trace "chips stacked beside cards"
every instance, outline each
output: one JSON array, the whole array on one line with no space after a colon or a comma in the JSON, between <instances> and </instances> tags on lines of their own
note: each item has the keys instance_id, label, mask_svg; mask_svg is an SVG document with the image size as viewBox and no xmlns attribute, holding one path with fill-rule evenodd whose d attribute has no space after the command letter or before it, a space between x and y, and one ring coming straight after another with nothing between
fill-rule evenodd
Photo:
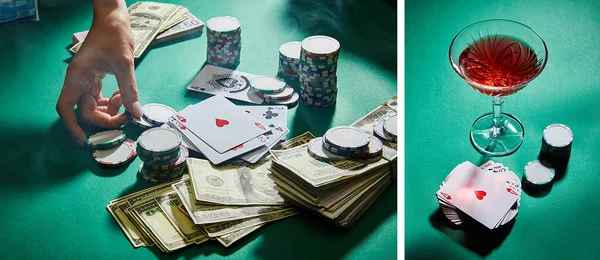
<instances>
[{"instance_id":1,"label":"chips stacked beside cards","mask_svg":"<svg viewBox=\"0 0 600 260\"><path fill-rule=\"evenodd\" d=\"M142 178L152 182L168 181L180 177L185 171L185 161L189 154L187 148L181 145L182 141L182 137L174 130L166 128L152 128L142 133L138 139L136 148L139 157L144 162L139 172Z\"/></svg>"},{"instance_id":2,"label":"chips stacked beside cards","mask_svg":"<svg viewBox=\"0 0 600 260\"><path fill-rule=\"evenodd\" d=\"M337 93L337 65L340 49L340 44L336 39L326 36L318 35L309 37L303 40L301 44L301 49L299 66L300 96L303 103L310 106L321 107L328 107L336 103Z\"/></svg>"},{"instance_id":3,"label":"chips stacked beside cards","mask_svg":"<svg viewBox=\"0 0 600 260\"><path fill-rule=\"evenodd\" d=\"M299 214L299 210L284 203L282 198L273 187L268 168L271 161L265 160L256 165L233 163L216 166L205 160L191 158L186 161L189 166L189 174L170 182L151 187L112 201L106 207L122 229L128 240L136 247L156 245L162 252L171 252L191 245L203 243L210 240L215 240L227 247L269 223ZM312 135L305 133L282 144L284 149L306 144Z\"/></svg>"},{"instance_id":4,"label":"chips stacked beside cards","mask_svg":"<svg viewBox=\"0 0 600 260\"><path fill-rule=\"evenodd\" d=\"M127 112L125 112L126 115L130 120L133 124L143 129L148 129L161 126L167 122L169 117L170 117L177 112L174 109L168 106L161 104L155 103L151 103L143 106L142 108L143 114L141 118L136 118Z\"/></svg>"},{"instance_id":5,"label":"chips stacked beside cards","mask_svg":"<svg viewBox=\"0 0 600 260\"><path fill-rule=\"evenodd\" d=\"M279 59L278 76L289 82L290 81L297 81L299 78L298 74L300 61L301 43L302 42L295 41L282 44L279 49Z\"/></svg>"},{"instance_id":6,"label":"chips stacked beside cards","mask_svg":"<svg viewBox=\"0 0 600 260\"><path fill-rule=\"evenodd\" d=\"M371 159L379 156L382 154L383 144L379 139L370 135L359 129L354 127L342 126L344 127L335 127L327 131L323 137L317 138L311 141L307 147L307 152L313 157L319 160L326 161L335 161L344 160L350 158Z\"/></svg>"},{"instance_id":7,"label":"chips stacked beside cards","mask_svg":"<svg viewBox=\"0 0 600 260\"><path fill-rule=\"evenodd\" d=\"M436 194L443 212L450 221L457 225L461 225L465 223L468 216L490 229L494 229L506 224L512 220L517 215L520 204L521 186L520 180L516 174L500 163L496 163L492 161L489 161L479 167L469 162L464 162L455 167L445 179Z\"/></svg>"},{"instance_id":8,"label":"chips stacked beside cards","mask_svg":"<svg viewBox=\"0 0 600 260\"><path fill-rule=\"evenodd\" d=\"M283 79L277 77L267 76L259 76L254 78L250 82L252 90L264 99L267 103L277 105L285 105L291 108L295 107L298 104L299 96L294 90L293 87L289 86Z\"/></svg>"},{"instance_id":9,"label":"chips stacked beside cards","mask_svg":"<svg viewBox=\"0 0 600 260\"><path fill-rule=\"evenodd\" d=\"M254 164L267 154L269 149L283 139L288 131L287 124L287 108L280 106L242 107L237 106L222 96L214 96L201 102L187 107L169 118L169 123L162 127L173 129L182 135L184 145L190 149L201 153L214 164L219 164L234 158L239 158Z\"/></svg>"},{"instance_id":10,"label":"chips stacked beside cards","mask_svg":"<svg viewBox=\"0 0 600 260\"><path fill-rule=\"evenodd\" d=\"M208 20L206 24L207 30L207 63L213 65L228 68L234 68L238 66L240 62L241 44L241 24L237 19L229 16L223 16L221 17L215 17Z\"/></svg>"},{"instance_id":11,"label":"chips stacked beside cards","mask_svg":"<svg viewBox=\"0 0 600 260\"><path fill-rule=\"evenodd\" d=\"M87 138L86 142L89 147L94 148L93 152L93 156L96 162L102 166L109 167L116 167L124 165L132 161L137 155L134 141L126 138L124 131L120 130L110 130L107 131L96 133Z\"/></svg>"}]
</instances>

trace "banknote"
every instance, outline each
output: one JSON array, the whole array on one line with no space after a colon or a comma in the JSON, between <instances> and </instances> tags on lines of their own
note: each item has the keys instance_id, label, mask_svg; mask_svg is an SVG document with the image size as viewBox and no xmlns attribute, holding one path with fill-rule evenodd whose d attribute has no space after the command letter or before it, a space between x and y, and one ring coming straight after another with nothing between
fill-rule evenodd
<instances>
[{"instance_id":1,"label":"banknote","mask_svg":"<svg viewBox=\"0 0 600 260\"><path fill-rule=\"evenodd\" d=\"M182 204L176 192L174 191L161 196L155 198L155 199L162 211L166 216L173 226L176 228L186 241L191 242L198 244L197 240L203 242L209 240L203 232L201 227L195 224L190 217L186 214L184 209L183 211L181 206Z\"/></svg>"},{"instance_id":2,"label":"banknote","mask_svg":"<svg viewBox=\"0 0 600 260\"><path fill-rule=\"evenodd\" d=\"M289 208L289 205L262 206L263 205L251 206L228 206L199 203L194 199L189 179L185 179L172 185L173 189L176 191L188 214L196 224L208 224L243 219L262 215Z\"/></svg>"},{"instance_id":3,"label":"banknote","mask_svg":"<svg viewBox=\"0 0 600 260\"><path fill-rule=\"evenodd\" d=\"M308 143L311 140L315 138L315 136L310 132L308 131L291 139L283 142L278 145L274 147L274 149L279 150L283 150L298 146L304 144Z\"/></svg>"},{"instance_id":4,"label":"banknote","mask_svg":"<svg viewBox=\"0 0 600 260\"><path fill-rule=\"evenodd\" d=\"M293 216L299 214L299 211L295 208L290 208L279 211L251 218L227 222L211 224L203 225L204 229L210 237L216 237L225 235L232 232L251 227L264 224L270 222Z\"/></svg>"},{"instance_id":5,"label":"banknote","mask_svg":"<svg viewBox=\"0 0 600 260\"><path fill-rule=\"evenodd\" d=\"M195 197L197 201L226 205L281 205L284 201L273 188L275 184L269 177L268 163L253 165L242 166L236 165L224 165L216 166L205 160L193 158L188 158L187 163L190 179L194 192Z\"/></svg>"},{"instance_id":6,"label":"banknote","mask_svg":"<svg viewBox=\"0 0 600 260\"><path fill-rule=\"evenodd\" d=\"M289 171L288 177L295 178L299 177L303 181L309 184L313 187L322 187L331 184L369 172L380 167L387 167L388 161L382 158L375 162L351 159L342 160L333 162L326 162L318 160L309 155L307 151L307 143L300 146L284 150L271 150L271 154L273 158L272 167L278 169L284 174Z\"/></svg>"},{"instance_id":7,"label":"banknote","mask_svg":"<svg viewBox=\"0 0 600 260\"><path fill-rule=\"evenodd\" d=\"M265 224L262 224L243 229L218 237L217 238L218 241L226 247L230 246L232 244L247 235L258 229L264 225Z\"/></svg>"},{"instance_id":8,"label":"banknote","mask_svg":"<svg viewBox=\"0 0 600 260\"><path fill-rule=\"evenodd\" d=\"M154 198L151 198L130 209L130 212L134 213L136 218L143 223L145 227L152 233L152 236L160 247L168 252L174 251L190 245L192 242L186 241L183 237L171 223L167 217L163 212Z\"/></svg>"}]
</instances>

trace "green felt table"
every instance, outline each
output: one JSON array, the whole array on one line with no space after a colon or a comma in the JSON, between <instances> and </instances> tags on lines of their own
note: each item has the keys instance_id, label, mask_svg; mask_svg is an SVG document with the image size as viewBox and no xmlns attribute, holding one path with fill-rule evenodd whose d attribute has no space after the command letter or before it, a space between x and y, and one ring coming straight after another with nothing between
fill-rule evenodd
<instances>
[{"instance_id":1,"label":"green felt table","mask_svg":"<svg viewBox=\"0 0 600 260\"><path fill-rule=\"evenodd\" d=\"M405 242L407 259L475 259L483 256L492 259L599 259L600 227L597 221L600 210L597 199L600 161L596 157L600 144L598 137L600 133L599 85L600 6L598 1L420 1L408 0L405 11L405 62L406 135L405 202ZM462 29L472 23L490 18L503 18L519 21L530 26L542 36L548 47L548 62L542 74L521 91L504 99L505 111L519 117L525 129L525 139L520 149L512 155L491 159L505 164L521 178L525 164L538 157L543 129L551 123L564 123L574 131L573 149L567 170L554 183L550 191L521 194L521 207L515 221L501 232L486 233L474 228L467 231L450 229L436 212L439 207L435 194L447 174L458 164L464 161L483 163L486 159L474 150L469 140L469 129L476 118L492 111L491 98L478 93L454 72L448 58L448 50L453 37Z\"/></svg>"},{"instance_id":2,"label":"green felt table","mask_svg":"<svg viewBox=\"0 0 600 260\"><path fill-rule=\"evenodd\" d=\"M74 148L54 109L71 55L67 49L73 33L88 29L93 16L90 1L40 1L40 22L0 25L0 130L0 195L3 199L3 209L0 215L0 259L73 259L224 258L239 259L394 258L397 253L397 184L391 185L351 230L340 231L306 214L270 224L227 248L214 241L166 255L155 247L134 249L105 208L109 201L152 185L137 178L136 173L141 162L138 157L130 166L116 169L105 169L98 166L93 159L90 150ZM320 137L329 127L350 124L396 94L397 90L396 67L396 8L382 1L350 1L352 5L344 3L323 4L317 1L290 1L276 0L244 1L240 0L198 1L178 1L204 22L212 17L227 15L238 18L243 26L243 48L239 70L260 75L274 75L277 70L279 47L283 42L301 40L310 35L325 34L339 38L342 48L339 63L339 88L337 105L333 108L321 109L301 105L289 110L289 139L308 130ZM138 62L135 70L141 103L163 103L178 110L201 101L208 96L185 91L187 86L199 71L206 57L206 34L199 37L152 49ZM103 94L107 96L118 88L114 76L106 76ZM126 126L127 133L135 135L135 129Z\"/></svg>"}]
</instances>

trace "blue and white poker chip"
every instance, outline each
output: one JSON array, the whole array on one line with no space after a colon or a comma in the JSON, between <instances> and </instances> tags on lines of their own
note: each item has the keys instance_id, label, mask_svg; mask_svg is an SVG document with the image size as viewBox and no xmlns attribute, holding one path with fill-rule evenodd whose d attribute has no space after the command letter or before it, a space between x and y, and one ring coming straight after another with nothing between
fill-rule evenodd
<instances>
[{"instance_id":1,"label":"blue and white poker chip","mask_svg":"<svg viewBox=\"0 0 600 260\"><path fill-rule=\"evenodd\" d=\"M307 150L308 154L315 158L316 159L323 161L338 161L346 159L347 157L335 154L330 152L326 149L324 147L323 137L319 137L312 140L308 143Z\"/></svg>"},{"instance_id":2,"label":"blue and white poker chip","mask_svg":"<svg viewBox=\"0 0 600 260\"><path fill-rule=\"evenodd\" d=\"M175 114L176 112L174 109L168 106L161 104L153 103L144 105L142 108L143 114L143 119L154 126L159 126L165 124L171 116Z\"/></svg>"},{"instance_id":3,"label":"blue and white poker chip","mask_svg":"<svg viewBox=\"0 0 600 260\"><path fill-rule=\"evenodd\" d=\"M364 151L367 149L370 141L369 135L368 135L363 131L359 129L354 127L344 126L335 127L328 130L323 137L324 143L324 147L331 152L340 155L347 156L351 156Z\"/></svg>"}]
</instances>

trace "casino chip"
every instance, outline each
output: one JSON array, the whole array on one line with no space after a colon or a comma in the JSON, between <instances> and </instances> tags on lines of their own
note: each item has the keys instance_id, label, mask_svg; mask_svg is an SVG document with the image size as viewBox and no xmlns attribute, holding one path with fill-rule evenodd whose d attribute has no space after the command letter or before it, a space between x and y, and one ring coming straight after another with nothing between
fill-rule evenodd
<instances>
[{"instance_id":1,"label":"casino chip","mask_svg":"<svg viewBox=\"0 0 600 260\"><path fill-rule=\"evenodd\" d=\"M385 120L385 122L383 125L383 129L385 133L386 134L394 138L395 140L397 137L397 114L395 114Z\"/></svg>"},{"instance_id":2,"label":"casino chip","mask_svg":"<svg viewBox=\"0 0 600 260\"><path fill-rule=\"evenodd\" d=\"M324 148L333 153L338 155L347 156L351 156L363 152L369 148L370 139L368 135L358 128L346 126L342 126L338 127L335 127L328 130L323 137L324 142Z\"/></svg>"},{"instance_id":3,"label":"casino chip","mask_svg":"<svg viewBox=\"0 0 600 260\"><path fill-rule=\"evenodd\" d=\"M547 166L543 163L537 160L530 162L525 166L523 177L523 183L533 187L545 186L550 184L554 178L555 174L555 170Z\"/></svg>"},{"instance_id":4,"label":"casino chip","mask_svg":"<svg viewBox=\"0 0 600 260\"><path fill-rule=\"evenodd\" d=\"M307 147L308 154L315 158L319 160L326 161L337 161L346 159L346 157L331 153L325 149L324 150L323 139L324 138L320 137L314 139L310 141Z\"/></svg>"},{"instance_id":5,"label":"casino chip","mask_svg":"<svg viewBox=\"0 0 600 260\"><path fill-rule=\"evenodd\" d=\"M363 159L369 159L374 158L381 155L383 150L383 143L377 138L371 135L369 135L370 143L369 141L368 149L355 155L355 157Z\"/></svg>"},{"instance_id":6,"label":"casino chip","mask_svg":"<svg viewBox=\"0 0 600 260\"><path fill-rule=\"evenodd\" d=\"M120 130L111 130L107 131L101 132L91 135L85 140L89 147L93 148L102 149L107 149L115 146L123 142L126 137L124 131Z\"/></svg>"},{"instance_id":7,"label":"casino chip","mask_svg":"<svg viewBox=\"0 0 600 260\"><path fill-rule=\"evenodd\" d=\"M139 173L144 179L152 182L167 181L180 177L186 169L185 162L189 155L188 149L182 144L183 138L171 128L160 128L154 128L146 131L140 135L137 144L138 157L143 161L142 168Z\"/></svg>"},{"instance_id":8,"label":"casino chip","mask_svg":"<svg viewBox=\"0 0 600 260\"><path fill-rule=\"evenodd\" d=\"M142 111L143 109L143 119L154 126L160 126L166 123L170 117L176 113L174 109L168 106L160 104L153 103L147 104L143 106Z\"/></svg>"},{"instance_id":9,"label":"casino chip","mask_svg":"<svg viewBox=\"0 0 600 260\"><path fill-rule=\"evenodd\" d=\"M251 80L251 87L254 91L266 94L274 94L282 92L287 86L285 81L276 77L268 76L260 76Z\"/></svg>"},{"instance_id":10,"label":"casino chip","mask_svg":"<svg viewBox=\"0 0 600 260\"><path fill-rule=\"evenodd\" d=\"M213 65L228 68L234 68L238 66L240 62L241 46L241 24L237 19L229 16L224 16L222 17L215 17L210 19L206 22L207 34L207 63Z\"/></svg>"},{"instance_id":11,"label":"casino chip","mask_svg":"<svg viewBox=\"0 0 600 260\"><path fill-rule=\"evenodd\" d=\"M133 124L143 129L149 129L155 127L155 126L151 124L142 118L136 118L127 112L125 112L125 115L130 119Z\"/></svg>"},{"instance_id":12,"label":"casino chip","mask_svg":"<svg viewBox=\"0 0 600 260\"><path fill-rule=\"evenodd\" d=\"M95 149L93 152L93 156L97 163L103 166L110 167L117 167L125 164L132 161L136 156L135 142L130 139L125 139L121 144L108 149Z\"/></svg>"},{"instance_id":13,"label":"casino chip","mask_svg":"<svg viewBox=\"0 0 600 260\"><path fill-rule=\"evenodd\" d=\"M284 90L278 93L274 94L266 94L259 92L255 92L260 96L266 101L268 101L275 100L273 101L289 100L292 96L295 93L293 88L289 86L286 86Z\"/></svg>"},{"instance_id":14,"label":"casino chip","mask_svg":"<svg viewBox=\"0 0 600 260\"><path fill-rule=\"evenodd\" d=\"M329 107L336 103L337 99L337 62L339 55L340 43L332 37L318 35L309 37L303 40L301 44L300 59L298 69L298 77L300 84L300 96L303 103L310 106L319 107Z\"/></svg>"},{"instance_id":15,"label":"casino chip","mask_svg":"<svg viewBox=\"0 0 600 260\"><path fill-rule=\"evenodd\" d=\"M301 42L296 41L292 42L288 42L281 45L279 49L279 63L278 76L282 77L285 81L297 81L299 68L301 47Z\"/></svg>"},{"instance_id":16,"label":"casino chip","mask_svg":"<svg viewBox=\"0 0 600 260\"><path fill-rule=\"evenodd\" d=\"M182 137L175 131L171 129L167 128L152 128L142 133L138 139L137 143L139 148L141 148L141 152L145 155L158 155L172 152L180 146L182 141Z\"/></svg>"},{"instance_id":17,"label":"casino chip","mask_svg":"<svg viewBox=\"0 0 600 260\"><path fill-rule=\"evenodd\" d=\"M285 100L265 100L268 104L275 105L284 105L288 107L288 108L292 108L296 106L298 104L299 98L299 94L295 92L294 92L292 96L289 99Z\"/></svg>"},{"instance_id":18,"label":"casino chip","mask_svg":"<svg viewBox=\"0 0 600 260\"><path fill-rule=\"evenodd\" d=\"M383 141L388 141L393 143L397 142L397 138L395 138L387 134L384 130L384 125L387 119L391 117L392 116L385 116L373 122L373 132L375 136Z\"/></svg>"}]
</instances>

